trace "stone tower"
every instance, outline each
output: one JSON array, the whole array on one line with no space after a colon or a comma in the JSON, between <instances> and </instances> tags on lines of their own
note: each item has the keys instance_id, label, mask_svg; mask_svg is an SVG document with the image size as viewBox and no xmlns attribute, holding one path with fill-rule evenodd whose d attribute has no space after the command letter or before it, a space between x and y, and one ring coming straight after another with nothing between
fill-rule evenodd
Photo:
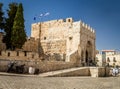
<instances>
[{"instance_id":1,"label":"stone tower","mask_svg":"<svg viewBox=\"0 0 120 89\"><path fill-rule=\"evenodd\" d=\"M36 39L40 39L40 42L42 47L45 54L47 53L48 54L53 55L57 58L55 59L64 60L67 62L71 62L69 61L76 62L76 61L80 63L82 62L87 63L90 61L88 60L94 60L95 58L95 53L96 47L95 42L96 38L95 31L89 26L83 22L81 21L74 22L72 18L66 18L65 20L63 19L47 21L48 22L41 22L32 24L31 34L31 38L32 37Z\"/></svg>"}]
</instances>

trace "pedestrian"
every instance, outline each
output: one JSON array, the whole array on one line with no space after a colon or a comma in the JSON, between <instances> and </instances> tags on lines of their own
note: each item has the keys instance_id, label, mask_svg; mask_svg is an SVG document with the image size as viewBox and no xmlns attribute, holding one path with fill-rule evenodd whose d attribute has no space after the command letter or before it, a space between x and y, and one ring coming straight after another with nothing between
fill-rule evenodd
<instances>
[{"instance_id":1,"label":"pedestrian","mask_svg":"<svg viewBox=\"0 0 120 89\"><path fill-rule=\"evenodd\" d=\"M35 70L33 66L30 66L29 69L29 74L34 74Z\"/></svg>"},{"instance_id":2,"label":"pedestrian","mask_svg":"<svg viewBox=\"0 0 120 89\"><path fill-rule=\"evenodd\" d=\"M116 68L113 68L112 73L113 76L116 76L119 72L118 68L114 67Z\"/></svg>"},{"instance_id":3,"label":"pedestrian","mask_svg":"<svg viewBox=\"0 0 120 89\"><path fill-rule=\"evenodd\" d=\"M7 72L13 72L13 67L15 63L13 61L8 63L8 68Z\"/></svg>"}]
</instances>

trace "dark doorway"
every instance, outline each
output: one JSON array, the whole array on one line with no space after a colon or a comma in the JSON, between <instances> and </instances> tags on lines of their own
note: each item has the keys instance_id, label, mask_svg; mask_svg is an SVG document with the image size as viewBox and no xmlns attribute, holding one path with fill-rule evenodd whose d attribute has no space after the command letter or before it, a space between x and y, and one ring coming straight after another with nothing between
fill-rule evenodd
<instances>
[{"instance_id":1,"label":"dark doorway","mask_svg":"<svg viewBox=\"0 0 120 89\"><path fill-rule=\"evenodd\" d=\"M10 56L10 52L8 52L8 56Z\"/></svg>"},{"instance_id":2,"label":"dark doorway","mask_svg":"<svg viewBox=\"0 0 120 89\"><path fill-rule=\"evenodd\" d=\"M1 57L2 53L0 50L0 55Z\"/></svg>"},{"instance_id":3,"label":"dark doorway","mask_svg":"<svg viewBox=\"0 0 120 89\"><path fill-rule=\"evenodd\" d=\"M88 51L86 51L86 57L85 60L87 64L88 62Z\"/></svg>"},{"instance_id":4,"label":"dark doorway","mask_svg":"<svg viewBox=\"0 0 120 89\"><path fill-rule=\"evenodd\" d=\"M19 56L19 52L17 50L17 56Z\"/></svg>"},{"instance_id":5,"label":"dark doorway","mask_svg":"<svg viewBox=\"0 0 120 89\"><path fill-rule=\"evenodd\" d=\"M27 52L25 50L24 52L24 56L27 56Z\"/></svg>"}]
</instances>

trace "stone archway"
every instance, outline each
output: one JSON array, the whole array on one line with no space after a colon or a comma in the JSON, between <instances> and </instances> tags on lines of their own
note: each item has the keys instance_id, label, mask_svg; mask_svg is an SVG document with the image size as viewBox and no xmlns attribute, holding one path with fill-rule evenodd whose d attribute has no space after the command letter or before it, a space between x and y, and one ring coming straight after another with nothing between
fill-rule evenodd
<instances>
[{"instance_id":1,"label":"stone archway","mask_svg":"<svg viewBox=\"0 0 120 89\"><path fill-rule=\"evenodd\" d=\"M90 41L87 41L85 54L85 61L88 66L90 61L91 62L93 58L93 57L92 53L93 55L93 50L92 43Z\"/></svg>"}]
</instances>

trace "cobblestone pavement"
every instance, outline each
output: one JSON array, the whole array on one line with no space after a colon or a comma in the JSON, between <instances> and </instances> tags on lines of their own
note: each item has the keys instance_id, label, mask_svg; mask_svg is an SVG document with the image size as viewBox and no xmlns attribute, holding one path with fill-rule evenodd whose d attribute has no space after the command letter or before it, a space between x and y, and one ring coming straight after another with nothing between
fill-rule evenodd
<instances>
[{"instance_id":1,"label":"cobblestone pavement","mask_svg":"<svg viewBox=\"0 0 120 89\"><path fill-rule=\"evenodd\" d=\"M99 78L85 77L47 77L31 76L18 76L0 75L0 89L120 89L120 77L103 77Z\"/></svg>"}]
</instances>

